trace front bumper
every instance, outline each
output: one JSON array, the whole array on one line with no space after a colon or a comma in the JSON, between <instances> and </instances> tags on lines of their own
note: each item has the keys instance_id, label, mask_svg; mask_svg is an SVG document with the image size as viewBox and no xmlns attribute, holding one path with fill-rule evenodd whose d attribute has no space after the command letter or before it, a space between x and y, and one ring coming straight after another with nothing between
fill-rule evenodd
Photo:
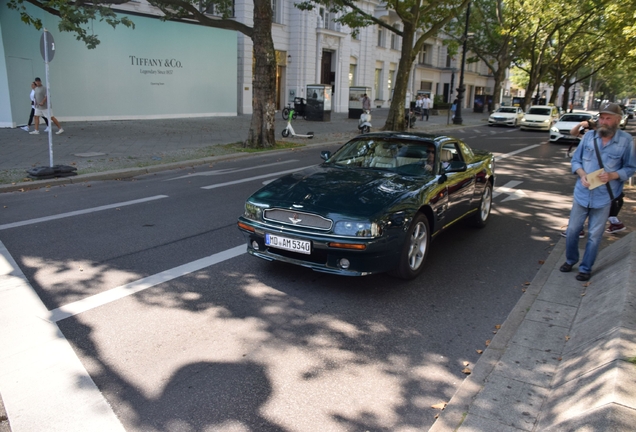
<instances>
[{"instance_id":1,"label":"front bumper","mask_svg":"<svg viewBox=\"0 0 636 432\"><path fill-rule=\"evenodd\" d=\"M489 125L515 126L515 118L491 117L488 118Z\"/></svg>"},{"instance_id":2,"label":"front bumper","mask_svg":"<svg viewBox=\"0 0 636 432\"><path fill-rule=\"evenodd\" d=\"M542 130L549 131L551 127L550 123L536 122L521 122L520 124L520 128L523 129L538 130Z\"/></svg>"},{"instance_id":3,"label":"front bumper","mask_svg":"<svg viewBox=\"0 0 636 432\"><path fill-rule=\"evenodd\" d=\"M239 226L239 230L243 232L247 241L247 252L251 255L270 261L278 261L301 266L320 272L348 276L361 276L386 272L397 267L402 243L399 239L398 233L404 233L396 228L393 236L384 235L378 238L370 239L362 239L342 238L334 236L314 234L303 234L293 233L272 227L241 217L238 222L249 226L255 230L249 231ZM305 254L272 247L265 244L265 232L278 235L297 240L311 241L311 254ZM337 248L328 245L335 242L363 244L367 247L363 250L354 250ZM347 260L349 264L345 269L341 264L343 259Z\"/></svg>"}]
</instances>

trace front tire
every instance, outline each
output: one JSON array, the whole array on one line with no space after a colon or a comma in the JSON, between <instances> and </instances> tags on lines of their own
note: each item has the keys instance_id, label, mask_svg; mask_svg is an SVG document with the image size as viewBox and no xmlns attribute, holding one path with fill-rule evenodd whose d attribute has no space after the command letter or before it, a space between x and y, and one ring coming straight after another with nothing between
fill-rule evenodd
<instances>
[{"instance_id":1,"label":"front tire","mask_svg":"<svg viewBox=\"0 0 636 432\"><path fill-rule=\"evenodd\" d=\"M418 213L414 218L408 231L406 239L403 245L399 263L397 268L391 273L401 279L410 280L415 278L422 272L427 255L429 250L431 238L428 220L424 214Z\"/></svg>"},{"instance_id":2,"label":"front tire","mask_svg":"<svg viewBox=\"0 0 636 432\"><path fill-rule=\"evenodd\" d=\"M284 108L282 111L282 116L284 120L288 120L290 109L288 108Z\"/></svg>"},{"instance_id":3,"label":"front tire","mask_svg":"<svg viewBox=\"0 0 636 432\"><path fill-rule=\"evenodd\" d=\"M282 136L286 138L287 137L288 137L290 133L288 129L283 129L282 132Z\"/></svg>"},{"instance_id":4,"label":"front tire","mask_svg":"<svg viewBox=\"0 0 636 432\"><path fill-rule=\"evenodd\" d=\"M365 134L370 132L370 127L368 126L364 126L362 129L362 134Z\"/></svg>"},{"instance_id":5,"label":"front tire","mask_svg":"<svg viewBox=\"0 0 636 432\"><path fill-rule=\"evenodd\" d=\"M472 217L471 224L472 225L478 228L482 228L485 227L489 219L490 212L492 207L492 182L487 182L483 192L478 210L476 214Z\"/></svg>"}]
</instances>

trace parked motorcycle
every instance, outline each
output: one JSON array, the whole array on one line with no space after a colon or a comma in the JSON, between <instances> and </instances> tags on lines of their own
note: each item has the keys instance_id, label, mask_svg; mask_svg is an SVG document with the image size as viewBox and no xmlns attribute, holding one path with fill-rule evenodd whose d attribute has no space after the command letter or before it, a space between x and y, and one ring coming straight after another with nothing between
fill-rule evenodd
<instances>
[{"instance_id":1,"label":"parked motorcycle","mask_svg":"<svg viewBox=\"0 0 636 432\"><path fill-rule=\"evenodd\" d=\"M369 133L372 126L371 123L371 115L369 110L364 110L360 117L358 125L358 128L362 134Z\"/></svg>"}]
</instances>

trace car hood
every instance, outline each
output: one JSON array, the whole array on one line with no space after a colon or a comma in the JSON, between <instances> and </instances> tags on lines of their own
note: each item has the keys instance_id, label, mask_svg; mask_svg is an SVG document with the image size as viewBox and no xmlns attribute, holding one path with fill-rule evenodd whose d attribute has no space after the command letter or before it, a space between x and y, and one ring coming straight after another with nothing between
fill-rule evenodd
<instances>
[{"instance_id":1,"label":"car hood","mask_svg":"<svg viewBox=\"0 0 636 432\"><path fill-rule=\"evenodd\" d=\"M337 214L360 218L371 218L375 215L384 213L397 203L411 197L414 202L418 191L428 183L434 183L435 176L416 177L404 176L387 171L356 168L341 168L319 165L282 177L259 190L250 197L249 201L274 207L287 208L316 213L327 217Z\"/></svg>"},{"instance_id":2,"label":"car hood","mask_svg":"<svg viewBox=\"0 0 636 432\"><path fill-rule=\"evenodd\" d=\"M550 116L548 115L534 114L525 114L524 116L526 120L540 121L549 120L550 118Z\"/></svg>"},{"instance_id":3,"label":"car hood","mask_svg":"<svg viewBox=\"0 0 636 432\"><path fill-rule=\"evenodd\" d=\"M489 116L491 117L508 118L512 118L517 117L517 114L516 113L498 112L494 112Z\"/></svg>"},{"instance_id":4,"label":"car hood","mask_svg":"<svg viewBox=\"0 0 636 432\"><path fill-rule=\"evenodd\" d=\"M560 130L565 130L565 129L569 130L580 123L581 122L563 121L558 121L552 126L557 128Z\"/></svg>"}]
</instances>

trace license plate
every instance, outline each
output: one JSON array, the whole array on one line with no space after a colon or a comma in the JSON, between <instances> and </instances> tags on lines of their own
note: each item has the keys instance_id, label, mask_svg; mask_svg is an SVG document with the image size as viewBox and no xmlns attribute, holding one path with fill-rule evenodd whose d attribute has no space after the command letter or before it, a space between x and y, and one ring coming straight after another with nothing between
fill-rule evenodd
<instances>
[{"instance_id":1,"label":"license plate","mask_svg":"<svg viewBox=\"0 0 636 432\"><path fill-rule=\"evenodd\" d=\"M298 240L266 233L265 236L265 245L272 247L291 251L306 254L311 254L311 241Z\"/></svg>"}]
</instances>

